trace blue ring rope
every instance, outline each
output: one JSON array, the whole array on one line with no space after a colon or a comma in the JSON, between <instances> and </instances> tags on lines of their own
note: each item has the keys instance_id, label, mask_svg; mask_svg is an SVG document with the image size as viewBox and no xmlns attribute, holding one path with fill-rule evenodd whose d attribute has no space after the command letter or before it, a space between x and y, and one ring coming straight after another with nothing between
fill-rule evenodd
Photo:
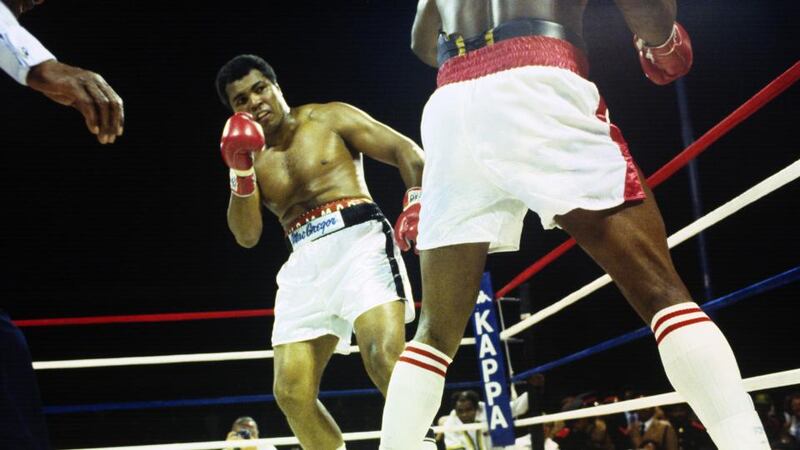
<instances>
[{"instance_id":1,"label":"blue ring rope","mask_svg":"<svg viewBox=\"0 0 800 450\"><path fill-rule=\"evenodd\" d=\"M513 383L522 381L534 374L541 373L604 351L652 334L648 325L618 337L610 339L601 343L578 352L517 374L512 379ZM712 312L729 306L747 298L782 286L797 280L800 276L800 265L792 269L711 301L700 306L705 312Z\"/></svg>"}]
</instances>

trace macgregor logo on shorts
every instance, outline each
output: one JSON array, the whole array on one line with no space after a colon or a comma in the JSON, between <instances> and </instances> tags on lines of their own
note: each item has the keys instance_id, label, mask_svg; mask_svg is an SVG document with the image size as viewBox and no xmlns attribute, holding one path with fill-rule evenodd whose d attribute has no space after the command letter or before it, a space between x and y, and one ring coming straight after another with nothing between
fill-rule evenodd
<instances>
[{"instance_id":1,"label":"macgregor logo on shorts","mask_svg":"<svg viewBox=\"0 0 800 450\"><path fill-rule=\"evenodd\" d=\"M289 240L294 248L304 242L310 242L345 227L344 221L341 212L337 212L325 215L314 219L289 234Z\"/></svg>"}]
</instances>

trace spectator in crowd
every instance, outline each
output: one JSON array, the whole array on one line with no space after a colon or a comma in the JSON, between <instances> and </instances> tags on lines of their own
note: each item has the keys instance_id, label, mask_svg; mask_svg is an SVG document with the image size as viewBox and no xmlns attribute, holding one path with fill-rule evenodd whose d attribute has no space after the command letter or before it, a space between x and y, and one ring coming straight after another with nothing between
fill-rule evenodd
<instances>
[{"instance_id":1,"label":"spectator in crowd","mask_svg":"<svg viewBox=\"0 0 800 450\"><path fill-rule=\"evenodd\" d=\"M752 395L755 409L764 427L769 442L775 442L780 436L783 431L784 425L783 419L776 411L775 405L772 398L768 392L759 392Z\"/></svg>"},{"instance_id":2,"label":"spectator in crowd","mask_svg":"<svg viewBox=\"0 0 800 450\"><path fill-rule=\"evenodd\" d=\"M534 443L532 441L533 432L524 435L516 439L515 444L515 450L537 450L541 449L548 450L559 450L559 446L555 440L556 436L560 435L565 426L564 421L559 421L555 422L542 424L542 433L543 433L541 445L534 447Z\"/></svg>"},{"instance_id":3,"label":"spectator in crowd","mask_svg":"<svg viewBox=\"0 0 800 450\"><path fill-rule=\"evenodd\" d=\"M684 404L671 405L664 408L666 415L676 432L678 440L678 450L712 450L716 448L713 444L704 426L697 420L688 404Z\"/></svg>"},{"instance_id":4,"label":"spectator in crowd","mask_svg":"<svg viewBox=\"0 0 800 450\"><path fill-rule=\"evenodd\" d=\"M639 419L631 424L628 431L634 449L641 449L649 440L658 445L655 447L664 450L678 450L678 445L677 434L671 423L656 416L657 412L656 408L648 408L635 411ZM663 411L658 414L663 418Z\"/></svg>"},{"instance_id":5,"label":"spectator in crowd","mask_svg":"<svg viewBox=\"0 0 800 450\"><path fill-rule=\"evenodd\" d=\"M233 423L231 429L226 438L229 441L252 440L259 439L259 429L257 423L252 417L247 416L243 416L236 419ZM267 444L258 444L260 445L241 447L230 447L223 450L277 450L274 446Z\"/></svg>"},{"instance_id":6,"label":"spectator in crowd","mask_svg":"<svg viewBox=\"0 0 800 450\"><path fill-rule=\"evenodd\" d=\"M795 441L800 442L800 392L793 392L786 397L785 402L784 410L785 428L788 434L793 437Z\"/></svg>"},{"instance_id":7,"label":"spectator in crowd","mask_svg":"<svg viewBox=\"0 0 800 450\"><path fill-rule=\"evenodd\" d=\"M454 408L449 415L438 418L438 425L448 427L474 423L487 422L486 409L484 402L480 401L479 394L473 390L455 392L452 397ZM488 432L483 430L473 430L469 431L447 431L443 434L446 450L457 450L462 449L467 450L490 449L494 448ZM517 417L527 412L529 405L529 395L525 393L510 402L512 416ZM441 441L442 433L437 436L437 441Z\"/></svg>"},{"instance_id":8,"label":"spectator in crowd","mask_svg":"<svg viewBox=\"0 0 800 450\"><path fill-rule=\"evenodd\" d=\"M637 450L662 450L662 446L661 448L655 441L649 440L644 440Z\"/></svg>"},{"instance_id":9,"label":"spectator in crowd","mask_svg":"<svg viewBox=\"0 0 800 450\"><path fill-rule=\"evenodd\" d=\"M453 395L452 400L454 404L454 408L448 416L440 423L445 426L454 426L479 422L486 422L486 416L483 402L480 401L478 394L474 391L469 390L457 392ZM483 450L492 448L489 433L483 430L473 430L469 431L449 431L444 433L444 439L446 450Z\"/></svg>"},{"instance_id":10,"label":"spectator in crowd","mask_svg":"<svg viewBox=\"0 0 800 450\"><path fill-rule=\"evenodd\" d=\"M591 417L566 421L564 427L560 431L556 432L552 439L557 445L557 447L550 447L561 450L615 450L615 447L611 440L605 420L598 417ZM579 409L586 406L592 406L594 400L588 400L588 395L580 395L576 397L568 397L562 401L562 411L567 411Z\"/></svg>"},{"instance_id":11,"label":"spectator in crowd","mask_svg":"<svg viewBox=\"0 0 800 450\"><path fill-rule=\"evenodd\" d=\"M638 421L638 416L635 411L626 411L622 413L609 415L604 417L607 425L609 435L616 449L621 450L627 450L632 448L628 431L632 423ZM630 400L637 397L633 390L625 390L621 396L611 395L604 399L603 404L616 403L623 400Z\"/></svg>"}]
</instances>

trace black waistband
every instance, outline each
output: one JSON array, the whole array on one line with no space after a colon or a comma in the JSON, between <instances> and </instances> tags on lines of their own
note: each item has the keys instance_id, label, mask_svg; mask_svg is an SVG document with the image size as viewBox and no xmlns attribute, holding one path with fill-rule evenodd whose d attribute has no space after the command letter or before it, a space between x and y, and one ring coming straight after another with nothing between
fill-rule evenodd
<instances>
[{"instance_id":1,"label":"black waistband","mask_svg":"<svg viewBox=\"0 0 800 450\"><path fill-rule=\"evenodd\" d=\"M332 234L348 227L374 220L381 221L386 220L384 215L376 203L362 203L339 210L341 214L344 226L318 236L313 238L310 237L304 239L309 239L313 241ZM292 232L286 237L286 242L290 252L293 250L292 237ZM318 217L323 220L332 214L328 214ZM307 225L303 225L294 232L303 230Z\"/></svg>"},{"instance_id":2,"label":"black waistband","mask_svg":"<svg viewBox=\"0 0 800 450\"><path fill-rule=\"evenodd\" d=\"M447 60L453 57L465 54L466 52L473 51L499 41L522 36L545 36L567 41L583 51L587 50L582 37L556 22L546 20L530 18L522 19L514 19L503 23L481 35L465 38L458 35L440 35L438 43L438 52L437 59L440 67Z\"/></svg>"}]
</instances>

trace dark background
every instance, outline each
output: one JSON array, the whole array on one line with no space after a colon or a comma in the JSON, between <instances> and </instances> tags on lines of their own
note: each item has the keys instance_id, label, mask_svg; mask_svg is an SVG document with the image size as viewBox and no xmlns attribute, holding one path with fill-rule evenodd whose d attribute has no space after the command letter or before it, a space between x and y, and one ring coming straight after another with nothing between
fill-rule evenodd
<instances>
[{"instance_id":1,"label":"dark background","mask_svg":"<svg viewBox=\"0 0 800 450\"><path fill-rule=\"evenodd\" d=\"M217 100L213 85L217 68L238 53L257 53L272 62L289 105L337 100L352 103L419 142L419 120L424 103L434 87L435 72L416 60L407 46L416 2L406 1L201 2L50 1L21 20L61 61L100 72L126 101L126 134L113 146L100 146L86 130L80 116L7 79L1 84L3 234L3 303L15 319L261 308L272 307L276 272L287 256L278 222L267 219L261 243L251 251L237 247L226 226L227 172L218 155L218 137L228 113ZM692 34L696 64L686 80L694 128L699 136L799 59L797 1L706 0L679 2L679 19ZM644 173L650 174L682 150L674 87L653 86L641 73L627 28L610 0L595 0L587 10L585 37L589 45L592 74ZM199 398L271 393L271 360L38 372L44 404L49 406L122 401ZM198 322L25 329L35 361L269 349L271 318ZM259 421L264 436L285 436L290 432L275 403L48 416L53 444L60 448L181 442L222 438L235 416L249 414ZM712 228L707 237L715 294L731 292L798 265L797 183L793 183ZM712 147L698 159L705 210L715 208L798 158L798 90L795 86ZM731 340L745 377L798 367L798 286L792 285L746 301L718 314L717 321ZM525 354L517 343L513 365L521 371L642 326L616 289L609 286L524 335L532 343ZM607 393L626 385L662 393L668 389L652 339L645 339L547 373L547 403L552 411L560 396L591 390ZM579 249L574 249L531 281L536 308L554 302L602 273ZM488 264L497 288L565 238L563 231L543 232L531 214L520 253L493 255ZM656 190L670 234L692 221L687 173L684 169ZM326 401L344 431L378 429L381 403L377 396ZM395 169L368 160L366 181L391 221L397 216L404 187ZM323 390L372 387L357 357L334 357L323 382ZM673 250L675 262L698 301L704 299L695 239ZM465 347L450 372L449 381L477 380L473 351ZM418 295L419 283L417 258L405 257ZM375 448L373 442L350 448Z\"/></svg>"}]
</instances>

